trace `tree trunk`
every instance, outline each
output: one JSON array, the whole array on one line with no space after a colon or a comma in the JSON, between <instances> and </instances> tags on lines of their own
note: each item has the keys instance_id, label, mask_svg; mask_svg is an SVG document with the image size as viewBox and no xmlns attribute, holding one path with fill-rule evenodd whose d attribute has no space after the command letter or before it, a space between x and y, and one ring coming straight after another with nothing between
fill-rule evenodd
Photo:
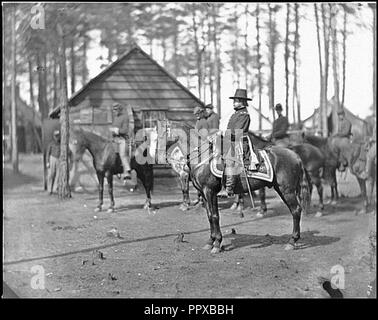
<instances>
[{"instance_id":1,"label":"tree trunk","mask_svg":"<svg viewBox=\"0 0 378 320\"><path fill-rule=\"evenodd\" d=\"M71 71L70 69L71 77L71 95L73 95L75 91L76 80L75 69L75 54L74 50L75 50L74 46L75 46L74 40L73 38L70 42L70 62Z\"/></svg>"},{"instance_id":2,"label":"tree trunk","mask_svg":"<svg viewBox=\"0 0 378 320\"><path fill-rule=\"evenodd\" d=\"M218 45L217 32L218 28L217 27L217 21L216 16L218 12L218 4L214 3L213 8L214 8L212 17L213 23L213 37L214 53L215 65L214 63L215 68L216 88L217 105L217 109L219 117L221 117L221 67L220 54Z\"/></svg>"},{"instance_id":3,"label":"tree trunk","mask_svg":"<svg viewBox=\"0 0 378 320\"><path fill-rule=\"evenodd\" d=\"M178 32L179 34L178 26L175 26L175 31L173 37L173 55L174 73L175 77L178 77L179 75L179 63L177 54L178 50Z\"/></svg>"},{"instance_id":4,"label":"tree trunk","mask_svg":"<svg viewBox=\"0 0 378 320\"><path fill-rule=\"evenodd\" d=\"M11 130L12 162L13 172L18 174L19 170L18 152L17 139L17 117L16 94L16 77L17 73L16 66L16 25L15 18L16 8L16 4L13 3L11 13Z\"/></svg>"},{"instance_id":5,"label":"tree trunk","mask_svg":"<svg viewBox=\"0 0 378 320\"><path fill-rule=\"evenodd\" d=\"M376 48L376 3L372 4L369 4L373 14L373 28L372 32L373 34L373 114L376 115L376 68L376 53L377 55Z\"/></svg>"},{"instance_id":6,"label":"tree trunk","mask_svg":"<svg viewBox=\"0 0 378 320\"><path fill-rule=\"evenodd\" d=\"M206 21L208 22L207 27L208 27L207 38L207 46L209 49L209 54L208 59L209 61L208 72L210 95L210 103L213 104L214 102L214 81L213 83L214 75L214 68L213 66L215 62L216 64L215 58L213 61L213 56L211 50L211 44L212 38L211 31L211 27L210 18ZM210 10L208 5L207 7L207 13L209 17L210 15Z\"/></svg>"},{"instance_id":7,"label":"tree trunk","mask_svg":"<svg viewBox=\"0 0 378 320\"><path fill-rule=\"evenodd\" d=\"M253 88L252 83L250 86L249 83L249 55L248 36L248 30L249 26L248 22L249 18L249 5L245 3L245 13L244 11L245 17L245 24L244 43L244 61L245 81L245 87L248 91L253 92Z\"/></svg>"},{"instance_id":8,"label":"tree trunk","mask_svg":"<svg viewBox=\"0 0 378 320\"><path fill-rule=\"evenodd\" d=\"M289 59L289 36L290 32L289 31L290 11L290 3L287 3L286 26L285 48L285 53L284 57L285 61L285 105L286 115L288 118L289 114L289 107L288 103L289 95L289 69L288 65Z\"/></svg>"},{"instance_id":9,"label":"tree trunk","mask_svg":"<svg viewBox=\"0 0 378 320\"><path fill-rule=\"evenodd\" d=\"M57 23L57 28L58 34L60 38L60 45L59 58L61 86L61 108L60 113L61 135L61 148L60 163L58 181L58 194L61 199L71 198L71 193L69 183L69 161L68 157L69 149L68 145L69 139L69 114L68 101L67 78L66 62L65 43L65 37L60 23Z\"/></svg>"},{"instance_id":10,"label":"tree trunk","mask_svg":"<svg viewBox=\"0 0 378 320\"><path fill-rule=\"evenodd\" d=\"M332 62L333 70L334 92L334 102L332 112L333 128L337 127L338 118L337 115L337 111L340 107L339 79L338 64L339 58L338 54L337 29L337 7L334 3L334 5L329 5L331 17L331 29L330 29L332 36Z\"/></svg>"},{"instance_id":11,"label":"tree trunk","mask_svg":"<svg viewBox=\"0 0 378 320\"><path fill-rule=\"evenodd\" d=\"M54 54L54 59L53 64L54 62L53 71L53 108L56 108L58 105L58 91L59 87L58 84L58 80L57 69L58 65L56 56Z\"/></svg>"},{"instance_id":12,"label":"tree trunk","mask_svg":"<svg viewBox=\"0 0 378 320\"><path fill-rule=\"evenodd\" d=\"M82 86L86 85L88 78L87 58L87 48L88 40L86 34L84 34L83 39L83 44L82 48L83 52L82 63Z\"/></svg>"},{"instance_id":13,"label":"tree trunk","mask_svg":"<svg viewBox=\"0 0 378 320\"><path fill-rule=\"evenodd\" d=\"M273 11L270 4L268 4L269 18L269 49L270 53L269 58L270 76L269 83L269 106L271 110L273 115L273 119L275 120L274 99L274 86L275 58L275 53L274 32L273 19L272 15Z\"/></svg>"},{"instance_id":14,"label":"tree trunk","mask_svg":"<svg viewBox=\"0 0 378 320\"><path fill-rule=\"evenodd\" d=\"M38 98L39 110L41 114L42 119L46 119L48 116L49 109L48 111L47 96L46 79L45 75L46 71L44 64L46 52L45 54L44 49L43 47L38 53L37 56L38 81Z\"/></svg>"},{"instance_id":15,"label":"tree trunk","mask_svg":"<svg viewBox=\"0 0 378 320\"><path fill-rule=\"evenodd\" d=\"M261 59L261 53L260 30L260 24L259 20L260 10L259 4L257 4L256 11L256 21L257 41L257 58L258 78L258 92L259 100L258 104L259 118L259 130L262 130L262 100L261 102L262 96L262 75L261 68L262 70Z\"/></svg>"},{"instance_id":16,"label":"tree trunk","mask_svg":"<svg viewBox=\"0 0 378 320\"><path fill-rule=\"evenodd\" d=\"M322 55L322 51L320 33L320 25L318 11L317 5L315 2L314 6L314 10L316 22L317 39L318 47L319 68L320 78L320 88L319 109L319 123L321 132L323 133L323 125L324 121L323 120L325 107L323 103L323 95L324 83L323 68Z\"/></svg>"},{"instance_id":17,"label":"tree trunk","mask_svg":"<svg viewBox=\"0 0 378 320\"><path fill-rule=\"evenodd\" d=\"M327 118L328 112L328 98L327 94L328 90L328 85L329 63L329 39L330 31L329 33L330 23L330 13L327 18L326 6L322 3L321 7L322 9L323 32L324 48L324 58L325 62L324 69L324 78L323 101L324 106L323 121L323 137L327 137L329 133L328 130L328 123Z\"/></svg>"},{"instance_id":18,"label":"tree trunk","mask_svg":"<svg viewBox=\"0 0 378 320\"><path fill-rule=\"evenodd\" d=\"M344 10L343 29L343 33L342 50L343 54L342 69L342 87L341 104L341 108L344 108L345 94L345 90L346 70L346 49L347 29L347 13L345 8L344 6Z\"/></svg>"},{"instance_id":19,"label":"tree trunk","mask_svg":"<svg viewBox=\"0 0 378 320\"><path fill-rule=\"evenodd\" d=\"M39 149L39 150L43 150L42 145L41 137L39 135L35 126L35 113L34 92L33 87L34 89L33 76L33 71L31 58L29 56L28 60L29 82L29 89L30 103L32 110L33 116L32 121L32 125L33 133L37 142ZM33 144L33 153L35 150L35 148Z\"/></svg>"},{"instance_id":20,"label":"tree trunk","mask_svg":"<svg viewBox=\"0 0 378 320\"><path fill-rule=\"evenodd\" d=\"M298 59L299 39L299 22L298 5L299 4L295 3L295 29L294 50L294 94L297 106L297 120L298 124L300 123L301 119L300 106L300 102L298 86L298 82L299 74L298 76L299 63ZM294 109L294 104L293 107Z\"/></svg>"},{"instance_id":21,"label":"tree trunk","mask_svg":"<svg viewBox=\"0 0 378 320\"><path fill-rule=\"evenodd\" d=\"M194 33L194 42L196 54L196 63L198 82L198 90L199 98L201 101L202 85L202 71L201 54L199 46L198 35L198 30L197 23L195 18L196 18L195 4L193 2L192 7L192 25Z\"/></svg>"}]
</instances>

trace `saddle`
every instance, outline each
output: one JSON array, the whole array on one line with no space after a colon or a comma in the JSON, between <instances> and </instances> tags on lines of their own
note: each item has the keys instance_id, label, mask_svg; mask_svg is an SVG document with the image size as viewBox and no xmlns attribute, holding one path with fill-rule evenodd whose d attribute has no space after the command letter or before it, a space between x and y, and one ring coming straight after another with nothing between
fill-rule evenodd
<instances>
[{"instance_id":1,"label":"saddle","mask_svg":"<svg viewBox=\"0 0 378 320\"><path fill-rule=\"evenodd\" d=\"M257 152L254 152L251 141L248 135L242 138L247 139L249 148L250 156L249 163L256 162L256 158L258 159L259 165L257 170L250 170L250 165L244 167L244 171L249 178L253 178L262 180L272 182L273 178L273 170L271 162L268 156L267 150L257 150ZM215 150L213 157L210 162L210 169L213 174L218 177L222 179L225 166L224 159L223 155L221 154L220 150ZM238 155L239 153L239 158L245 157L245 149L242 153L242 142L241 145L236 147L239 149ZM245 160L240 159L242 164L244 165Z\"/></svg>"}]
</instances>

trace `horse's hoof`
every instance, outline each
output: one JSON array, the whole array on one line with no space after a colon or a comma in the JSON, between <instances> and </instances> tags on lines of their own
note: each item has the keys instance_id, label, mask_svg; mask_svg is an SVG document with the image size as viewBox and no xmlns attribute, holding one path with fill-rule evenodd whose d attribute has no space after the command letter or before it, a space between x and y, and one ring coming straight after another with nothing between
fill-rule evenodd
<instances>
[{"instance_id":1,"label":"horse's hoof","mask_svg":"<svg viewBox=\"0 0 378 320\"><path fill-rule=\"evenodd\" d=\"M294 250L296 246L292 244L290 244L290 243L285 246L285 251L289 251Z\"/></svg>"},{"instance_id":2,"label":"horse's hoof","mask_svg":"<svg viewBox=\"0 0 378 320\"><path fill-rule=\"evenodd\" d=\"M217 254L221 252L221 249L218 247L213 247L211 251L212 254Z\"/></svg>"},{"instance_id":3,"label":"horse's hoof","mask_svg":"<svg viewBox=\"0 0 378 320\"><path fill-rule=\"evenodd\" d=\"M108 208L107 213L111 213L115 212L115 209L113 208Z\"/></svg>"},{"instance_id":4,"label":"horse's hoof","mask_svg":"<svg viewBox=\"0 0 378 320\"><path fill-rule=\"evenodd\" d=\"M97 212L95 213L100 212L101 212L102 209L98 207L97 206L94 210L94 212Z\"/></svg>"},{"instance_id":5,"label":"horse's hoof","mask_svg":"<svg viewBox=\"0 0 378 320\"><path fill-rule=\"evenodd\" d=\"M315 214L315 218L316 216L318 218L323 216L323 213L319 211Z\"/></svg>"},{"instance_id":6,"label":"horse's hoof","mask_svg":"<svg viewBox=\"0 0 378 320\"><path fill-rule=\"evenodd\" d=\"M209 244L207 244L201 249L205 250L209 250L213 248L213 246Z\"/></svg>"}]
</instances>

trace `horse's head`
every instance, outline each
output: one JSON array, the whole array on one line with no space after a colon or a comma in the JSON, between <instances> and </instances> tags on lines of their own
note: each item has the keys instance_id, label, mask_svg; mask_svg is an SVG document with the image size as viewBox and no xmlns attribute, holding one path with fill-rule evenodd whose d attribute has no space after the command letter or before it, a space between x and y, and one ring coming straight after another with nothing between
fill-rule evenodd
<instances>
[{"instance_id":1,"label":"horse's head","mask_svg":"<svg viewBox=\"0 0 378 320\"><path fill-rule=\"evenodd\" d=\"M73 156L73 160L76 161L81 159L83 155L86 150L86 141L84 133L84 132L81 128L79 129L75 129L70 132L70 134L69 147L72 152Z\"/></svg>"}]
</instances>

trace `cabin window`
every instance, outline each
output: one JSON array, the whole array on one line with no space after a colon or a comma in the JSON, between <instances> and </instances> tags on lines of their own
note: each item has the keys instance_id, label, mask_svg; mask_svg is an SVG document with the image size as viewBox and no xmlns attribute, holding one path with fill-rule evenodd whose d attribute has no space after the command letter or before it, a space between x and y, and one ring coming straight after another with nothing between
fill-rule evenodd
<instances>
[{"instance_id":1,"label":"cabin window","mask_svg":"<svg viewBox=\"0 0 378 320\"><path fill-rule=\"evenodd\" d=\"M83 124L89 124L93 123L93 108L91 107L89 108L81 109L80 112L80 123Z\"/></svg>"},{"instance_id":2,"label":"cabin window","mask_svg":"<svg viewBox=\"0 0 378 320\"><path fill-rule=\"evenodd\" d=\"M144 110L142 114L142 120L143 128L151 128L158 127L157 124L159 120L163 120L166 119L166 113L167 112L158 110L159 111L153 110Z\"/></svg>"},{"instance_id":3,"label":"cabin window","mask_svg":"<svg viewBox=\"0 0 378 320\"><path fill-rule=\"evenodd\" d=\"M99 107L93 107L93 120L94 124L111 124L112 122L112 110L110 106L103 106Z\"/></svg>"}]
</instances>

